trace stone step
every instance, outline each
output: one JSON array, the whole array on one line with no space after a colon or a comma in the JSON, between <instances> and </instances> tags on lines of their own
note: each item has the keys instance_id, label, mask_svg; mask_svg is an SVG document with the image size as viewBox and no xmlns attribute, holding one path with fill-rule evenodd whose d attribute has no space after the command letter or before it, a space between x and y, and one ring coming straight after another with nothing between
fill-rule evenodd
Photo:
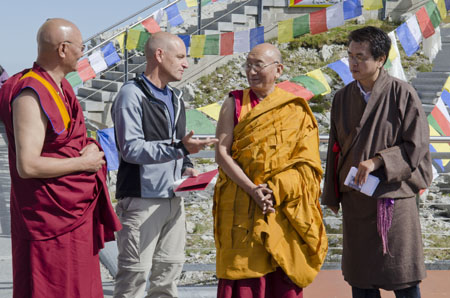
<instances>
[{"instance_id":1,"label":"stone step","mask_svg":"<svg viewBox=\"0 0 450 298\"><path fill-rule=\"evenodd\" d=\"M437 84L439 83L434 82L431 84L427 84L424 82L420 82L419 84L415 84L413 85L416 90L425 91L432 91L437 92L442 90L442 87L445 81L441 84Z\"/></svg>"},{"instance_id":2,"label":"stone step","mask_svg":"<svg viewBox=\"0 0 450 298\"><path fill-rule=\"evenodd\" d=\"M438 92L432 91L422 91L418 90L417 92L420 99L423 104L434 104L437 102L438 98Z\"/></svg>"},{"instance_id":3,"label":"stone step","mask_svg":"<svg viewBox=\"0 0 450 298\"><path fill-rule=\"evenodd\" d=\"M144 64L128 64L128 72L131 73L139 74L145 71L146 65ZM117 66L117 70L123 72L125 69L125 65L123 64Z\"/></svg>"},{"instance_id":4,"label":"stone step","mask_svg":"<svg viewBox=\"0 0 450 298\"><path fill-rule=\"evenodd\" d=\"M229 14L222 17L223 13L222 11L217 11L219 12L215 12L213 18L215 19L219 19L217 18L221 17L219 21L222 22L226 22L237 23L246 24L247 22L248 16L244 15L246 14L241 14L235 13Z\"/></svg>"},{"instance_id":5,"label":"stone step","mask_svg":"<svg viewBox=\"0 0 450 298\"><path fill-rule=\"evenodd\" d=\"M92 82L92 88L97 89L103 90L107 91L118 92L123 84L122 82L118 82L109 80L101 79L93 79Z\"/></svg>"},{"instance_id":6,"label":"stone step","mask_svg":"<svg viewBox=\"0 0 450 298\"><path fill-rule=\"evenodd\" d=\"M136 55L129 58L129 63L136 64L141 64L146 63L146 60L145 56L140 56Z\"/></svg>"},{"instance_id":7,"label":"stone step","mask_svg":"<svg viewBox=\"0 0 450 298\"><path fill-rule=\"evenodd\" d=\"M109 102L113 101L116 94L116 92L102 91L97 89L84 87L80 87L78 90L78 96L86 98L90 100L104 102Z\"/></svg>"},{"instance_id":8,"label":"stone step","mask_svg":"<svg viewBox=\"0 0 450 298\"><path fill-rule=\"evenodd\" d=\"M442 87L446 81L447 79L448 78L443 76L439 78L417 77L413 79L412 78L411 84L416 87L416 86L421 85L433 85L437 86L439 85Z\"/></svg>"},{"instance_id":9,"label":"stone step","mask_svg":"<svg viewBox=\"0 0 450 298\"><path fill-rule=\"evenodd\" d=\"M109 71L105 73L103 73L102 78L103 79L113 81L123 82L124 80L124 73L120 71ZM135 77L137 75L134 73L129 73L129 79L131 79Z\"/></svg>"},{"instance_id":10,"label":"stone step","mask_svg":"<svg viewBox=\"0 0 450 298\"><path fill-rule=\"evenodd\" d=\"M78 96L79 101L83 111L90 112L103 112L105 109L105 103L99 101L95 101L91 100Z\"/></svg>"},{"instance_id":11,"label":"stone step","mask_svg":"<svg viewBox=\"0 0 450 298\"><path fill-rule=\"evenodd\" d=\"M218 30L211 30L207 29L205 30L201 30L203 31L202 34L208 35L219 34L223 33Z\"/></svg>"},{"instance_id":12,"label":"stone step","mask_svg":"<svg viewBox=\"0 0 450 298\"><path fill-rule=\"evenodd\" d=\"M448 77L450 75L449 68L447 71L435 72L419 72L416 77L421 79L422 78L431 78L435 79L444 78Z\"/></svg>"}]
</instances>

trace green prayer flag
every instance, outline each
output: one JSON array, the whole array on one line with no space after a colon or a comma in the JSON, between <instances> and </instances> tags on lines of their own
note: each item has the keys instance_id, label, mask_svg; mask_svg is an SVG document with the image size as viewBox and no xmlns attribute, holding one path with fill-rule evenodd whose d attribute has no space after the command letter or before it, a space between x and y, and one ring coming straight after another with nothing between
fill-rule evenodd
<instances>
[{"instance_id":1,"label":"green prayer flag","mask_svg":"<svg viewBox=\"0 0 450 298\"><path fill-rule=\"evenodd\" d=\"M309 76L304 75L300 75L291 79L290 81L293 82L301 84L302 86L311 91L314 95L318 95L323 93L327 91L326 87L319 81Z\"/></svg>"},{"instance_id":2,"label":"green prayer flag","mask_svg":"<svg viewBox=\"0 0 450 298\"><path fill-rule=\"evenodd\" d=\"M293 23L293 36L296 37L309 33L310 33L310 19L309 14L305 14L305 15L294 18Z\"/></svg>"},{"instance_id":3,"label":"green prayer flag","mask_svg":"<svg viewBox=\"0 0 450 298\"><path fill-rule=\"evenodd\" d=\"M212 2L210 1L212 0L201 0L201 6L204 6Z\"/></svg>"},{"instance_id":4,"label":"green prayer flag","mask_svg":"<svg viewBox=\"0 0 450 298\"><path fill-rule=\"evenodd\" d=\"M75 71L67 74L65 78L66 78L72 87L73 88L82 84L83 82L78 72L76 71Z\"/></svg>"},{"instance_id":5,"label":"green prayer flag","mask_svg":"<svg viewBox=\"0 0 450 298\"><path fill-rule=\"evenodd\" d=\"M132 29L142 31L146 31L145 27L140 23L135 26L130 29Z\"/></svg>"},{"instance_id":6,"label":"green prayer flag","mask_svg":"<svg viewBox=\"0 0 450 298\"><path fill-rule=\"evenodd\" d=\"M434 28L437 28L441 22L441 17L440 13L436 4L433 0L431 0L425 4L425 8L430 19Z\"/></svg>"},{"instance_id":7,"label":"green prayer flag","mask_svg":"<svg viewBox=\"0 0 450 298\"><path fill-rule=\"evenodd\" d=\"M440 126L431 113L427 116L427 118L428 124L436 130L441 136L445 136L445 134Z\"/></svg>"},{"instance_id":8,"label":"green prayer flag","mask_svg":"<svg viewBox=\"0 0 450 298\"><path fill-rule=\"evenodd\" d=\"M219 55L220 35L218 34L214 34L210 35L206 35L205 43L204 46L204 50L203 54L206 55Z\"/></svg>"},{"instance_id":9,"label":"green prayer flag","mask_svg":"<svg viewBox=\"0 0 450 298\"><path fill-rule=\"evenodd\" d=\"M384 63L384 67L386 70L391 68L392 66L391 60L389 59L387 59L385 65Z\"/></svg>"},{"instance_id":10,"label":"green prayer flag","mask_svg":"<svg viewBox=\"0 0 450 298\"><path fill-rule=\"evenodd\" d=\"M145 45L151 34L146 31L142 31L139 37L139 40L136 49L143 52L145 48Z\"/></svg>"},{"instance_id":11,"label":"green prayer flag","mask_svg":"<svg viewBox=\"0 0 450 298\"><path fill-rule=\"evenodd\" d=\"M187 131L189 131L193 130L195 135L214 135L216 130L215 126L207 116L201 112L197 110L186 110L186 125Z\"/></svg>"}]
</instances>

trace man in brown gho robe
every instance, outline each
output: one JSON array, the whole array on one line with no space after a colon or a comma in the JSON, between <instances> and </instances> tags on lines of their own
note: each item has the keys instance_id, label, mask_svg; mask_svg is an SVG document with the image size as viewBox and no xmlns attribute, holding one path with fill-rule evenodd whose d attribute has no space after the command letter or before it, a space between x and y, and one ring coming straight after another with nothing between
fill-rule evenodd
<instances>
[{"instance_id":1,"label":"man in brown gho robe","mask_svg":"<svg viewBox=\"0 0 450 298\"><path fill-rule=\"evenodd\" d=\"M355 80L337 92L332 104L330 133L324 191L321 202L337 213L341 204L343 215L343 245L342 268L344 278L352 287L353 297L380 297L379 289L394 290L396 297L420 297L419 282L426 277L419 218L415 197L420 190L427 187L431 183L432 172L429 148L429 129L419 98L412 86L387 74L383 67L391 46L391 42L387 34L375 27L367 27L350 32L348 52L349 66ZM357 172L353 181L356 185L362 185L370 174L380 178L380 183L371 197L343 184L351 167L357 167Z\"/></svg>"}]
</instances>

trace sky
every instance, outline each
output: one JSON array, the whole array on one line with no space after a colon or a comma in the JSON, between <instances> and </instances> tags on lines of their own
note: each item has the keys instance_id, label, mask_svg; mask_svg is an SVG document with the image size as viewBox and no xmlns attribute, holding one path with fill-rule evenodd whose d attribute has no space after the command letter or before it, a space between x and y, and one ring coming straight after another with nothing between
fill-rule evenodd
<instances>
[{"instance_id":1,"label":"sky","mask_svg":"<svg viewBox=\"0 0 450 298\"><path fill-rule=\"evenodd\" d=\"M35 60L37 54L36 35L39 28L47 18L53 18L55 17L64 18L76 24L80 30L84 40L114 24L157 1L153 0L146 1L142 0L135 0L131 1L123 0L77 0L73 1L61 0L0 0L0 63L10 76L26 68L30 68ZM147 10L142 16L150 15L153 10ZM166 0L157 7L170 3ZM133 20L125 24L129 24L137 20L136 16Z\"/></svg>"}]
</instances>

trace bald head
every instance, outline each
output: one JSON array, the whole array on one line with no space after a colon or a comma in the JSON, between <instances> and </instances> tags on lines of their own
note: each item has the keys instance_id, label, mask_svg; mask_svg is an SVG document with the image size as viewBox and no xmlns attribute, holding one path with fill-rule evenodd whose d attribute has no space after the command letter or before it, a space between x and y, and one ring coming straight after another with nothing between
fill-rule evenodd
<instances>
[{"instance_id":1,"label":"bald head","mask_svg":"<svg viewBox=\"0 0 450 298\"><path fill-rule=\"evenodd\" d=\"M277 61L282 64L282 57L280 52L277 47L269 43L263 43L257 45L250 51L249 56L256 57L262 57L271 58L274 60L272 61Z\"/></svg>"},{"instance_id":2,"label":"bald head","mask_svg":"<svg viewBox=\"0 0 450 298\"><path fill-rule=\"evenodd\" d=\"M52 19L48 19L40 28L37 35L38 51L38 56L43 54L51 49L55 49L61 42L66 41L71 41L81 43L81 34L79 30L76 25L69 21L64 19L58 18L54 18Z\"/></svg>"},{"instance_id":3,"label":"bald head","mask_svg":"<svg viewBox=\"0 0 450 298\"><path fill-rule=\"evenodd\" d=\"M160 31L151 35L148 40L145 47L145 55L148 59L154 56L155 53L158 48L164 51L172 51L175 47L180 46L180 43L184 45L183 41L177 36L167 32Z\"/></svg>"}]
</instances>

